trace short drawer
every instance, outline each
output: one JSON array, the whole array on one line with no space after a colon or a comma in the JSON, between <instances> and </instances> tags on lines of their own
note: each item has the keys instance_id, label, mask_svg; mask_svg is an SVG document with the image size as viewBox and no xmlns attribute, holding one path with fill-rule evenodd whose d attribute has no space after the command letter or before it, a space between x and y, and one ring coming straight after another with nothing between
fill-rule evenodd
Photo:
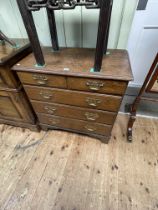
<instances>
[{"instance_id":1,"label":"short drawer","mask_svg":"<svg viewBox=\"0 0 158 210\"><path fill-rule=\"evenodd\" d=\"M125 91L127 86L127 82L114 80L106 80L96 79L82 78L72 77L68 77L67 80L67 84L69 89L75 90L88 91L102 93L106 93L111 94L120 95L124 94Z\"/></svg>"},{"instance_id":2,"label":"short drawer","mask_svg":"<svg viewBox=\"0 0 158 210\"><path fill-rule=\"evenodd\" d=\"M46 74L36 73L20 72L18 72L18 75L20 79L23 84L28 84L41 86L52 87L63 88L67 88L66 79L64 76L59 76Z\"/></svg>"},{"instance_id":3,"label":"short drawer","mask_svg":"<svg viewBox=\"0 0 158 210\"><path fill-rule=\"evenodd\" d=\"M31 102L35 111L39 113L43 113L53 115L60 116L68 118L72 118L76 119L85 120L92 122L100 123L105 124L113 124L116 116L116 113L111 112L101 111L91 109L83 108L72 106L59 104L53 103L49 103L36 101L32 100Z\"/></svg>"},{"instance_id":4,"label":"short drawer","mask_svg":"<svg viewBox=\"0 0 158 210\"><path fill-rule=\"evenodd\" d=\"M112 111L116 112L119 109L122 97L109 95L98 94L81 92L77 91L72 91L59 89L35 87L29 86L24 86L26 92L29 98L32 99L42 101L71 105L82 107L86 107L95 109L99 109L103 110Z\"/></svg>"},{"instance_id":5,"label":"short drawer","mask_svg":"<svg viewBox=\"0 0 158 210\"><path fill-rule=\"evenodd\" d=\"M63 128L70 129L87 133L90 133L102 135L106 135L106 136L110 135L111 130L112 126L108 125L104 125L96 123L92 123L85 121L81 120L77 120L73 119L60 117L47 115L43 114L38 114L38 116L40 123L46 124L60 128Z\"/></svg>"}]
</instances>

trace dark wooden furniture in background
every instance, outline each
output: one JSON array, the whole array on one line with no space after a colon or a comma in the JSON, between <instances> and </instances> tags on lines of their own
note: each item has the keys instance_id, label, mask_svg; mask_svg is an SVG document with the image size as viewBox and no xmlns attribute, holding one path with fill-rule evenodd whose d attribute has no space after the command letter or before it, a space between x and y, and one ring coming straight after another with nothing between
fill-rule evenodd
<instances>
[{"instance_id":1,"label":"dark wooden furniture in background","mask_svg":"<svg viewBox=\"0 0 158 210\"><path fill-rule=\"evenodd\" d=\"M11 71L11 67L21 59L31 53L31 48L29 43L28 40L17 39L14 41L10 41L6 40L6 37L2 36L1 35L0 52L0 123L8 124L13 125L29 128L33 130L37 130L37 126L35 124L35 117L34 117L32 109L24 92L21 84L20 81L15 73ZM16 42L16 47L15 45Z\"/></svg>"},{"instance_id":2,"label":"dark wooden furniture in background","mask_svg":"<svg viewBox=\"0 0 158 210\"><path fill-rule=\"evenodd\" d=\"M155 102L158 102L158 99L154 98L154 94L153 97L148 97L147 93L149 93L158 94L158 54L157 54L153 63L147 75L142 87L141 88L138 95L135 100L133 104L129 105L127 103L127 109L131 110L130 111L130 116L128 124L127 133L127 135L128 141L132 142L132 131L133 125L136 119L136 114L140 101L143 100ZM144 93L146 93L145 97L144 94Z\"/></svg>"},{"instance_id":3,"label":"dark wooden furniture in background","mask_svg":"<svg viewBox=\"0 0 158 210\"><path fill-rule=\"evenodd\" d=\"M106 56L111 14L113 1L111 0L64 0L66 1L58 0L53 1L47 0L42 1L40 0L35 1L29 0L17 0L19 7L33 50L34 55L32 54L23 59L19 64L14 66L13 70L17 71L19 78L38 117L39 123L42 129L60 129L72 131L85 134L99 138L104 142L108 142L114 122L120 107L121 102L127 87L129 81L132 80L132 75L127 51L115 50L111 51ZM95 8L100 8L98 33L96 50L92 49L62 48L57 52L52 52L51 48L45 48L41 49L31 11L37 11L44 7L47 11L53 50L55 51L59 50L54 11L60 9L73 9L77 6L84 6L88 9Z\"/></svg>"}]
</instances>

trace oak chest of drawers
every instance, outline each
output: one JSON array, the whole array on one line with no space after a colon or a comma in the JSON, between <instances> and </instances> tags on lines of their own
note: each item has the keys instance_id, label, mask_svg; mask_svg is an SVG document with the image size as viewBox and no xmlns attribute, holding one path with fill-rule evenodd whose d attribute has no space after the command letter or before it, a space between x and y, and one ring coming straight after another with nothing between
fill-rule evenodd
<instances>
[{"instance_id":1,"label":"oak chest of drawers","mask_svg":"<svg viewBox=\"0 0 158 210\"><path fill-rule=\"evenodd\" d=\"M8 124L18 126L25 127L29 128L33 130L37 130L37 127L35 123L35 119L32 108L31 107L26 95L22 87L21 83L16 74L16 72L12 72L11 69L12 66L21 59L31 53L31 49L30 45L27 40L20 39L16 39L15 41L17 45L18 46L14 48L7 43L4 43L0 44L0 123Z\"/></svg>"},{"instance_id":2,"label":"oak chest of drawers","mask_svg":"<svg viewBox=\"0 0 158 210\"><path fill-rule=\"evenodd\" d=\"M22 60L16 65L13 68L16 72L22 84L37 116L38 116L39 124L42 129L61 129L89 135L100 139L104 142L108 142L120 105L128 84L128 81L132 80L132 75L127 51L121 50L116 50L110 51L110 54L103 59L102 71L98 72L91 72L90 68L91 68L93 62L94 50L90 49L63 49L59 52L51 53L49 49L45 48L44 50L47 66L39 68L34 66L35 62L33 55L31 54Z\"/></svg>"}]
</instances>

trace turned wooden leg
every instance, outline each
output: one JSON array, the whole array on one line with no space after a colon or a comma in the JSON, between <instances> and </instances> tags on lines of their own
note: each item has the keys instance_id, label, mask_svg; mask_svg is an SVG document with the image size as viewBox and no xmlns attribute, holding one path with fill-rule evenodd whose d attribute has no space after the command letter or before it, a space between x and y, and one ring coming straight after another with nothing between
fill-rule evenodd
<instances>
[{"instance_id":1,"label":"turned wooden leg","mask_svg":"<svg viewBox=\"0 0 158 210\"><path fill-rule=\"evenodd\" d=\"M20 10L27 33L30 40L32 49L37 63L37 67L44 66L45 64L45 62L41 47L40 48L40 44L37 32L34 21L31 11L28 10L26 4L25 0L17 0L18 5Z\"/></svg>"},{"instance_id":2,"label":"turned wooden leg","mask_svg":"<svg viewBox=\"0 0 158 210\"><path fill-rule=\"evenodd\" d=\"M128 124L127 133L127 138L129 142L132 142L132 133L133 125L136 119L136 115L131 114L130 117Z\"/></svg>"},{"instance_id":3,"label":"turned wooden leg","mask_svg":"<svg viewBox=\"0 0 158 210\"><path fill-rule=\"evenodd\" d=\"M94 70L95 72L99 72L101 70L102 62L103 57L107 50L108 34L109 30L109 26L111 15L111 10L113 1L111 0L100 0L100 5L101 5L100 9L99 22L98 31L97 42L95 56Z\"/></svg>"},{"instance_id":4,"label":"turned wooden leg","mask_svg":"<svg viewBox=\"0 0 158 210\"><path fill-rule=\"evenodd\" d=\"M59 50L58 39L56 26L55 17L54 11L47 8L47 12L49 27L51 38L52 46L54 51L58 51Z\"/></svg>"}]
</instances>

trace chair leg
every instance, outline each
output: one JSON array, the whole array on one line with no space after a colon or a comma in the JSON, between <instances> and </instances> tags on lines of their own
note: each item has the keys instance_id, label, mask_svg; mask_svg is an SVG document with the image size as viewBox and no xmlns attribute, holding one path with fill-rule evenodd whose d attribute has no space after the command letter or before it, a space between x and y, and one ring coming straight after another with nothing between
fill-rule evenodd
<instances>
[{"instance_id":1,"label":"chair leg","mask_svg":"<svg viewBox=\"0 0 158 210\"><path fill-rule=\"evenodd\" d=\"M54 11L47 8L47 12L49 27L51 37L52 47L54 51L58 51L59 49L58 39L56 26L55 17Z\"/></svg>"},{"instance_id":2,"label":"chair leg","mask_svg":"<svg viewBox=\"0 0 158 210\"><path fill-rule=\"evenodd\" d=\"M99 20L98 32L97 41L95 57L94 70L95 72L99 72L101 70L102 62L104 54L105 52L106 54L108 39L109 25L111 16L112 0L106 0L108 1L102 0L101 0L101 4Z\"/></svg>"},{"instance_id":3,"label":"chair leg","mask_svg":"<svg viewBox=\"0 0 158 210\"><path fill-rule=\"evenodd\" d=\"M17 0L17 1L21 15L23 19L24 24L29 38L31 43L32 48L37 64L37 66L44 66L45 64L45 62L43 54L41 49L40 44L38 37L38 36L34 22L31 11L28 11L25 2L25 0Z\"/></svg>"},{"instance_id":4,"label":"chair leg","mask_svg":"<svg viewBox=\"0 0 158 210\"><path fill-rule=\"evenodd\" d=\"M127 138L128 142L132 142L133 138L132 133L133 126L136 119L136 113L132 112L131 114L130 112L130 116L127 129Z\"/></svg>"}]
</instances>

